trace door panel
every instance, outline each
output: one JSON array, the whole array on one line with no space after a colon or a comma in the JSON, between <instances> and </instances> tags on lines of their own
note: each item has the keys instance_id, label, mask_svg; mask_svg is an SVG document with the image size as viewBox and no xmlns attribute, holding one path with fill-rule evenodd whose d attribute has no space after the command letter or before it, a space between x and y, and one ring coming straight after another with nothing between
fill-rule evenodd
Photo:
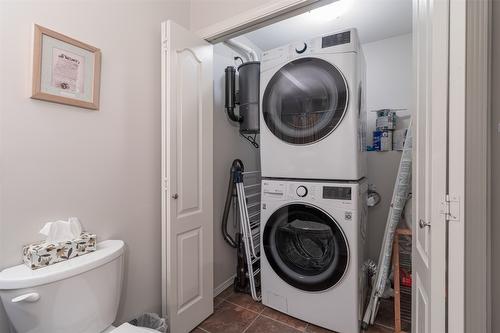
<instances>
[{"instance_id":1,"label":"door panel","mask_svg":"<svg viewBox=\"0 0 500 333\"><path fill-rule=\"evenodd\" d=\"M191 304L199 300L202 296L201 289L202 279L201 272L202 274L201 265L202 260L201 249L201 232L200 228L198 228L179 235L178 236L178 242L179 264L178 275L179 287L178 289L179 293L178 312L181 313Z\"/></svg>"},{"instance_id":2,"label":"door panel","mask_svg":"<svg viewBox=\"0 0 500 333\"><path fill-rule=\"evenodd\" d=\"M429 306L428 297L426 293L426 288L423 284L418 274L416 280L416 287L417 293L415 296L415 300L416 304L415 309L417 321L416 322L416 327L415 332L429 332L428 327L429 310Z\"/></svg>"},{"instance_id":3,"label":"door panel","mask_svg":"<svg viewBox=\"0 0 500 333\"><path fill-rule=\"evenodd\" d=\"M213 110L212 69L213 51L212 46L182 27L171 21L162 24L162 185L162 230L163 314L168 317L171 332L180 333L189 332L213 312L213 204L212 200L213 176L212 170L213 160L212 152L213 136L212 116Z\"/></svg>"},{"instance_id":4,"label":"door panel","mask_svg":"<svg viewBox=\"0 0 500 333\"><path fill-rule=\"evenodd\" d=\"M415 51L414 56L415 111L413 116L415 132L413 143L414 158L413 183L414 202L413 221L413 273L414 277L413 294L412 332L425 333L446 332L446 218L441 212L441 202L447 193L448 117L448 96L449 0L414 0L414 21L413 34Z\"/></svg>"},{"instance_id":5,"label":"door panel","mask_svg":"<svg viewBox=\"0 0 500 333\"><path fill-rule=\"evenodd\" d=\"M178 101L176 109L179 114L177 125L177 129L180 130L178 145L178 176L179 200L178 211L179 215L195 212L201 209L200 195L200 191L202 187L200 174L202 170L202 145L200 145L200 122L202 119L203 106L200 93L202 90L199 86L202 81L202 63L191 50L185 49L177 52L177 61L178 75L176 80L179 85L178 95Z\"/></svg>"}]
</instances>

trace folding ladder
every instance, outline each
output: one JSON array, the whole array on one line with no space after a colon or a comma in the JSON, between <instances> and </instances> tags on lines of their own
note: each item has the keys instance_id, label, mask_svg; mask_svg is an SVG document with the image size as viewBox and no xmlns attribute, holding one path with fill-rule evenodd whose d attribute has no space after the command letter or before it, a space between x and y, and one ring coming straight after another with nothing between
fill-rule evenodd
<instances>
[{"instance_id":1,"label":"folding ladder","mask_svg":"<svg viewBox=\"0 0 500 333\"><path fill-rule=\"evenodd\" d=\"M244 244L248 275L252 298L256 301L261 301L260 291L257 290L260 285L260 224L261 190L261 182L260 171L255 171L245 172L237 171L234 180L236 184L238 202L241 226L241 230L243 235L242 239Z\"/></svg>"},{"instance_id":2,"label":"folding ladder","mask_svg":"<svg viewBox=\"0 0 500 333\"><path fill-rule=\"evenodd\" d=\"M362 328L366 329L368 325L374 323L378 310L380 299L384 292L387 280L389 276L391 267L392 245L395 231L399 222L407 199L411 183L412 159L412 130L410 121L405 140L404 147L400 162L397 176L390 207L389 214L387 218L385 231L381 250L379 256L378 267L373 288L372 289L368 305L365 311L362 323Z\"/></svg>"}]
</instances>

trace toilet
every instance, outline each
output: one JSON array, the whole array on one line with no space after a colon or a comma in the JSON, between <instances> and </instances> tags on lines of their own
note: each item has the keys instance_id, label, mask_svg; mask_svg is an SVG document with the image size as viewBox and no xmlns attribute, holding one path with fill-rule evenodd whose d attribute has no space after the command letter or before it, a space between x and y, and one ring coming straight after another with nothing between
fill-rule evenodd
<instances>
[{"instance_id":1,"label":"toilet","mask_svg":"<svg viewBox=\"0 0 500 333\"><path fill-rule=\"evenodd\" d=\"M149 332L152 330L129 326L114 329L112 325L116 317L119 304L122 284L124 263L124 242L120 240L109 240L98 243L97 251L33 271L24 264L6 269L0 273L0 297L9 318L17 333L89 333L128 332L132 333Z\"/></svg>"}]
</instances>

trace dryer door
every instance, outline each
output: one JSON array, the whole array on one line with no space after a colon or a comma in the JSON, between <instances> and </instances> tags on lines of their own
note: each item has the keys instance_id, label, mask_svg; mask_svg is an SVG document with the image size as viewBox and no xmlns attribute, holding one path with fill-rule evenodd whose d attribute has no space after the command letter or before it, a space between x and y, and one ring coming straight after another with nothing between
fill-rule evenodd
<instances>
[{"instance_id":1,"label":"dryer door","mask_svg":"<svg viewBox=\"0 0 500 333\"><path fill-rule=\"evenodd\" d=\"M295 60L287 64L275 73L267 85L263 96L262 105L263 118L270 131L278 138L288 143L299 145L314 143L326 137L339 125L347 109L348 103L348 89L346 81L341 72L332 64L324 60L317 58L308 57Z\"/></svg>"},{"instance_id":2,"label":"dryer door","mask_svg":"<svg viewBox=\"0 0 500 333\"><path fill-rule=\"evenodd\" d=\"M274 212L266 223L263 236L263 245L266 258L277 275L289 284L299 289L309 291L320 291L328 289L336 285L342 278L347 270L349 259L348 243L340 227L334 219L323 211L316 207L304 204L291 204L281 208Z\"/></svg>"}]
</instances>

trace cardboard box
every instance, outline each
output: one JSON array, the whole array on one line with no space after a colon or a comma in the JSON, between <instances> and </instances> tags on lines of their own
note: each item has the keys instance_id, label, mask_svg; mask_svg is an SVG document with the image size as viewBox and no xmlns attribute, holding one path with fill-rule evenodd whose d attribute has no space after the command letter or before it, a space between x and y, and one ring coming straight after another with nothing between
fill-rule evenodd
<instances>
[{"instance_id":1,"label":"cardboard box","mask_svg":"<svg viewBox=\"0 0 500 333\"><path fill-rule=\"evenodd\" d=\"M25 264L33 270L37 269L83 255L90 253L96 250L97 246L97 235L86 232L82 232L79 238L69 241L58 243L51 243L43 241L27 245L23 247L23 260Z\"/></svg>"}]
</instances>

